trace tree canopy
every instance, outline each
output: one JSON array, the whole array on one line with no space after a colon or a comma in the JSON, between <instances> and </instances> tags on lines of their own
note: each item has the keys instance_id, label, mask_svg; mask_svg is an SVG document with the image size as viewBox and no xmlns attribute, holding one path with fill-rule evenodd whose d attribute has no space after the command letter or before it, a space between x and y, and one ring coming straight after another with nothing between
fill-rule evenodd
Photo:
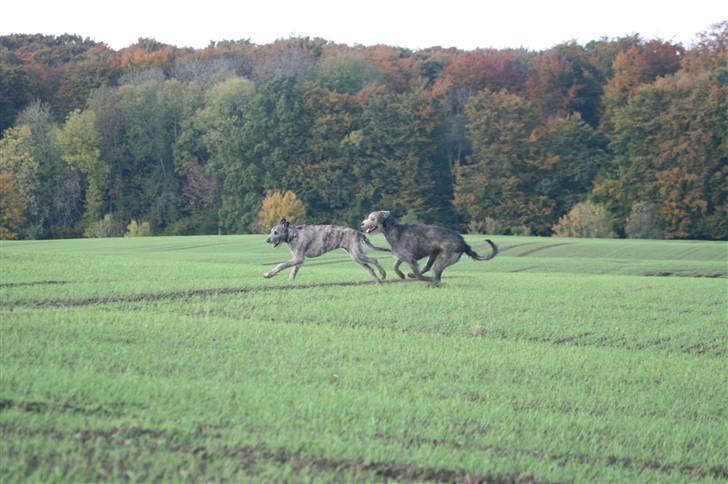
<instances>
[{"instance_id":1,"label":"tree canopy","mask_svg":"<svg viewBox=\"0 0 728 484\"><path fill-rule=\"evenodd\" d=\"M586 226L578 233L728 240L728 21L699 34L692 47L638 36L597 40L584 45L568 42L540 52L517 49L463 51L436 47L415 51L389 46L344 46L316 38L290 38L259 46L246 41L214 42L204 49L179 48L147 38L118 51L80 36L11 35L0 37L0 238L45 238L118 233L135 226L134 234L246 233L262 230L260 214L275 194L291 194L302 222L355 225L372 209L389 209L405 221L435 223L458 229L514 234L564 235L569 224L590 224L584 208L599 215L599 230Z\"/></svg>"}]
</instances>

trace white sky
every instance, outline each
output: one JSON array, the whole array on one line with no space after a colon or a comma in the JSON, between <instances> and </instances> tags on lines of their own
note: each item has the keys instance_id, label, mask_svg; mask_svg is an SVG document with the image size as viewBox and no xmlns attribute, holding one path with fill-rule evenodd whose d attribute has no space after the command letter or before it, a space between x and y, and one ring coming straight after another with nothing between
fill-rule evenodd
<instances>
[{"instance_id":1,"label":"white sky","mask_svg":"<svg viewBox=\"0 0 728 484\"><path fill-rule=\"evenodd\" d=\"M524 47L536 50L549 48L558 43L574 39L582 44L605 36L612 37L638 33L644 38L660 38L689 45L694 39L695 34L722 20L728 20L728 0L602 0L595 2L572 0L506 0L490 1L440 0L366 0L353 2L344 0L196 0L119 0L108 2L101 0L3 0L0 10L0 36L14 33L77 34L106 44L115 49L128 46L141 37L148 37L177 46L204 47L212 40L248 39L259 44L293 36L319 37L339 43L371 45L378 43L418 49L437 45L465 49L480 47Z\"/></svg>"}]
</instances>

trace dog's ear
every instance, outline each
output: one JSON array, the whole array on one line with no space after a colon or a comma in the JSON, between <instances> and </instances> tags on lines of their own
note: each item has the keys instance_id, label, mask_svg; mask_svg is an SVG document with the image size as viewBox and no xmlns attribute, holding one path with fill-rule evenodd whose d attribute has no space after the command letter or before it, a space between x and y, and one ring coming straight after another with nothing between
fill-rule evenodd
<instances>
[{"instance_id":1,"label":"dog's ear","mask_svg":"<svg viewBox=\"0 0 728 484\"><path fill-rule=\"evenodd\" d=\"M393 222L393 218L390 211L382 211L382 225L385 227L389 227Z\"/></svg>"},{"instance_id":2,"label":"dog's ear","mask_svg":"<svg viewBox=\"0 0 728 484\"><path fill-rule=\"evenodd\" d=\"M286 228L288 228L290 224L290 222L284 219L283 218L283 223Z\"/></svg>"}]
</instances>

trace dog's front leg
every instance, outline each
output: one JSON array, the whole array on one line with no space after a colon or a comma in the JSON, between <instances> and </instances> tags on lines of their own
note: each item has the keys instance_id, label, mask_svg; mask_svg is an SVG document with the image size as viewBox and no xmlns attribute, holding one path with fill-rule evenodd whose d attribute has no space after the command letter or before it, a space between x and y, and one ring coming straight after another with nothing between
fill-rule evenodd
<instances>
[{"instance_id":1,"label":"dog's front leg","mask_svg":"<svg viewBox=\"0 0 728 484\"><path fill-rule=\"evenodd\" d=\"M299 264L294 266L290 273L289 278L290 281L294 281L296 277L297 273L301 266L301 264Z\"/></svg>"},{"instance_id":2,"label":"dog's front leg","mask_svg":"<svg viewBox=\"0 0 728 484\"><path fill-rule=\"evenodd\" d=\"M270 278L274 276L280 272L285 269L293 266L297 266L303 263L302 259L295 258L291 260L280 264L270 271L264 274L264 278Z\"/></svg>"}]
</instances>

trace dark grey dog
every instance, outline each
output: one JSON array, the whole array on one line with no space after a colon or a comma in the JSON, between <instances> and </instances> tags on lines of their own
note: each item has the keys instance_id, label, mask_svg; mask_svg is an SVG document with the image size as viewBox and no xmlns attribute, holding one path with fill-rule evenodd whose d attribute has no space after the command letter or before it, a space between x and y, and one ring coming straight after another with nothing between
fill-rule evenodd
<instances>
[{"instance_id":1,"label":"dark grey dog","mask_svg":"<svg viewBox=\"0 0 728 484\"><path fill-rule=\"evenodd\" d=\"M476 260L489 260L496 256L499 248L490 240L485 240L492 248L492 254L485 256L478 255L465 241L461 235L451 230L438 226L417 224L411 225L398 224L396 220L389 211L377 211L371 213L361 224L363 232L374 233L381 230L390 246L396 259L394 269L398 276L404 279L404 275L399 269L399 265L403 262L409 263L413 271L410 277L430 281L434 284L438 284L445 268L456 263L464 253ZM417 260L427 256L429 258L424 268L420 272ZM431 280L423 276L431 267L433 271Z\"/></svg>"},{"instance_id":2,"label":"dark grey dog","mask_svg":"<svg viewBox=\"0 0 728 484\"><path fill-rule=\"evenodd\" d=\"M269 236L266 241L275 248L282 242L288 243L293 259L280 264L270 271L264 274L264 278L270 278L289 267L293 267L289 279L294 280L300 267L304 263L305 257L317 257L332 250L340 248L345 250L352 258L356 262L364 267L378 283L380 280L372 269L370 265L374 265L378 270L383 281L386 277L386 273L377 260L366 255L367 250L375 250L390 251L389 249L381 248L374 246L363 233L353 229L332 225L303 225L293 226L284 218L280 223L272 228Z\"/></svg>"}]
</instances>

